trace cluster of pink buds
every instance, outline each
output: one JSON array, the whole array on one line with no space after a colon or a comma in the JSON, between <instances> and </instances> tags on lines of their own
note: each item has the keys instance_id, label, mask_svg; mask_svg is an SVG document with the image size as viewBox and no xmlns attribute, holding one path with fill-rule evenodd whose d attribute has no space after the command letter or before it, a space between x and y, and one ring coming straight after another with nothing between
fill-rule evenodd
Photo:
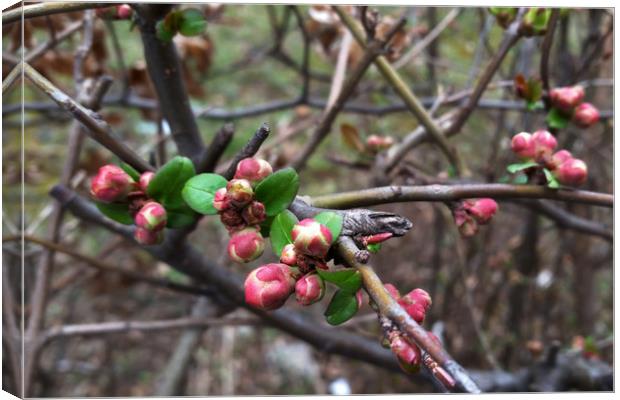
<instances>
[{"instance_id":1,"label":"cluster of pink buds","mask_svg":"<svg viewBox=\"0 0 620 400\"><path fill-rule=\"evenodd\" d=\"M137 182L121 168L112 164L101 166L96 176L91 181L91 194L97 201L105 203L128 204L128 208L136 226L134 237L139 244L152 245L160 243L163 239L163 231L167 222L167 214L165 208L159 203L149 198L147 194L147 187L154 176L153 172L148 171L143 173Z\"/></svg>"},{"instance_id":2,"label":"cluster of pink buds","mask_svg":"<svg viewBox=\"0 0 620 400\"><path fill-rule=\"evenodd\" d=\"M390 136L370 135L366 140L366 146L368 150L373 153L377 153L381 151L385 150L391 147L394 143L394 139Z\"/></svg>"},{"instance_id":3,"label":"cluster of pink buds","mask_svg":"<svg viewBox=\"0 0 620 400\"><path fill-rule=\"evenodd\" d=\"M584 97L584 89L580 86L573 86L569 87L561 87L550 90L549 96L552 106L562 114L568 117L572 117L573 122L580 127L587 128L595 124L599 121L600 115L599 110L590 103L582 102Z\"/></svg>"},{"instance_id":4,"label":"cluster of pink buds","mask_svg":"<svg viewBox=\"0 0 620 400\"><path fill-rule=\"evenodd\" d=\"M110 7L98 8L95 10L95 14L100 18L105 19L114 19L123 20L131 18L133 11L130 5L126 4L119 5Z\"/></svg>"},{"instance_id":5,"label":"cluster of pink buds","mask_svg":"<svg viewBox=\"0 0 620 400\"><path fill-rule=\"evenodd\" d=\"M482 198L480 199L468 199L455 203L452 208L453 217L461 235L465 237L470 237L475 235L478 231L480 225L485 225L489 223L494 215L497 211L498 207L497 203L493 199L487 198Z\"/></svg>"},{"instance_id":6,"label":"cluster of pink buds","mask_svg":"<svg viewBox=\"0 0 620 400\"><path fill-rule=\"evenodd\" d=\"M247 277L244 284L245 292L245 299L246 303L256 308L267 310L273 310L281 307L293 292L296 286L294 277L295 273L292 268L287 265L279 263L270 263L262 266L252 271Z\"/></svg>"},{"instance_id":7,"label":"cluster of pink buds","mask_svg":"<svg viewBox=\"0 0 620 400\"><path fill-rule=\"evenodd\" d=\"M539 164L539 168L547 168L562 185L578 186L584 183L587 178L587 165L581 160L574 158L570 152L563 149L553 153L554 150L557 146L557 142L551 133L544 130L540 130L532 134L525 132L521 132L513 137L511 145L513 152L524 161L533 161Z\"/></svg>"},{"instance_id":8,"label":"cluster of pink buds","mask_svg":"<svg viewBox=\"0 0 620 400\"><path fill-rule=\"evenodd\" d=\"M247 263L261 256L264 250L265 242L260 232L260 225L266 218L265 206L254 198L254 187L261 181L272 173L272 166L266 160L251 158L245 158L238 163L234 178L228 182L226 187L218 190L214 195L213 206L218 211L221 221L228 231L231 237L228 244L228 255L234 262Z\"/></svg>"}]
</instances>

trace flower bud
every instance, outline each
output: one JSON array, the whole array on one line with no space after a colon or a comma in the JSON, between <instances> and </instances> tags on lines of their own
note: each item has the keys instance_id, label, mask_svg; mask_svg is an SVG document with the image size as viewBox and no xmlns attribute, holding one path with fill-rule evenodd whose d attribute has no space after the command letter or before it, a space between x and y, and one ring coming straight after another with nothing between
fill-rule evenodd
<instances>
[{"instance_id":1,"label":"flower bud","mask_svg":"<svg viewBox=\"0 0 620 400\"><path fill-rule=\"evenodd\" d=\"M557 145L557 141L555 137L549 132L541 129L537 131L532 134L532 139L535 145L535 158L538 160L542 160L546 157L550 156L553 151Z\"/></svg>"},{"instance_id":2,"label":"flower bud","mask_svg":"<svg viewBox=\"0 0 620 400\"><path fill-rule=\"evenodd\" d=\"M246 303L254 307L266 310L272 310L281 307L292 293L295 286L295 282L287 265L276 263L270 263L262 266L252 271L247 277L244 284L245 292L245 299Z\"/></svg>"},{"instance_id":3,"label":"flower bud","mask_svg":"<svg viewBox=\"0 0 620 400\"><path fill-rule=\"evenodd\" d=\"M290 266L296 265L297 263L297 253L293 244L288 244L286 245L285 245L282 251L280 258L280 262L286 264Z\"/></svg>"},{"instance_id":4,"label":"flower bud","mask_svg":"<svg viewBox=\"0 0 620 400\"><path fill-rule=\"evenodd\" d=\"M121 19L129 19L132 15L133 11L131 7L127 4L122 4L116 7L117 18Z\"/></svg>"},{"instance_id":5,"label":"flower bud","mask_svg":"<svg viewBox=\"0 0 620 400\"><path fill-rule=\"evenodd\" d=\"M366 141L367 146L371 151L376 152L390 148L394 143L394 139L390 136L386 136L370 135Z\"/></svg>"},{"instance_id":6,"label":"flower bud","mask_svg":"<svg viewBox=\"0 0 620 400\"><path fill-rule=\"evenodd\" d=\"M568 160L573 158L572 154L569 151L565 150L561 150L553 154L551 158L547 164L547 167L552 170L555 169Z\"/></svg>"},{"instance_id":7,"label":"flower bud","mask_svg":"<svg viewBox=\"0 0 620 400\"><path fill-rule=\"evenodd\" d=\"M234 232L243 229L247 226L244 220L241 215L236 209L228 208L220 213L220 219L222 223L226 228L230 232Z\"/></svg>"},{"instance_id":8,"label":"flower bud","mask_svg":"<svg viewBox=\"0 0 620 400\"><path fill-rule=\"evenodd\" d=\"M305 275L299 279L295 285L296 300L301 304L305 306L310 305L319 301L322 299L325 293L325 285L323 280L317 273L311 273Z\"/></svg>"},{"instance_id":9,"label":"flower bud","mask_svg":"<svg viewBox=\"0 0 620 400\"><path fill-rule=\"evenodd\" d=\"M229 240L227 251L231 260L241 263L247 263L261 256L264 250L265 242L260 232L254 228L247 228L234 233Z\"/></svg>"},{"instance_id":10,"label":"flower bud","mask_svg":"<svg viewBox=\"0 0 620 400\"><path fill-rule=\"evenodd\" d=\"M587 177L587 165L581 160L572 158L566 161L554 170L554 174L558 181L563 185L578 186L582 184L586 181Z\"/></svg>"},{"instance_id":11,"label":"flower bud","mask_svg":"<svg viewBox=\"0 0 620 400\"><path fill-rule=\"evenodd\" d=\"M399 334L398 335L394 335L390 342L391 351L397 356L400 366L405 372L414 373L419 370L422 359L421 352L418 346L409 342L406 338Z\"/></svg>"},{"instance_id":12,"label":"flower bud","mask_svg":"<svg viewBox=\"0 0 620 400\"><path fill-rule=\"evenodd\" d=\"M414 290L401 297L398 302L413 319L420 324L424 321L425 315L432 303L430 295L422 289L414 289Z\"/></svg>"},{"instance_id":13,"label":"flower bud","mask_svg":"<svg viewBox=\"0 0 620 400\"><path fill-rule=\"evenodd\" d=\"M242 216L245 221L248 225L255 225L259 224L264 221L266 217L265 206L260 202L256 201L252 201L249 205L244 208L242 212Z\"/></svg>"},{"instance_id":14,"label":"flower bud","mask_svg":"<svg viewBox=\"0 0 620 400\"><path fill-rule=\"evenodd\" d=\"M464 237L471 237L475 235L478 231L479 227L476 221L463 207L453 210L453 215L455 223L456 224L460 234Z\"/></svg>"},{"instance_id":15,"label":"flower bud","mask_svg":"<svg viewBox=\"0 0 620 400\"><path fill-rule=\"evenodd\" d=\"M357 305L358 310L361 309L363 302L363 291L364 290L360 289L355 294Z\"/></svg>"},{"instance_id":16,"label":"flower bud","mask_svg":"<svg viewBox=\"0 0 620 400\"><path fill-rule=\"evenodd\" d=\"M378 234L367 236L362 239L363 244L367 246L368 245L381 243L387 240L393 236L393 233L389 232L384 232Z\"/></svg>"},{"instance_id":17,"label":"flower bud","mask_svg":"<svg viewBox=\"0 0 620 400\"><path fill-rule=\"evenodd\" d=\"M395 300L399 300L400 298L400 294L397 288L393 285L389 283L385 283L387 284L384 284L384 288L387 290L391 297Z\"/></svg>"},{"instance_id":18,"label":"flower bud","mask_svg":"<svg viewBox=\"0 0 620 400\"><path fill-rule=\"evenodd\" d=\"M244 179L254 184L259 182L268 176L273 172L272 166L266 161L262 159L252 158L245 158L238 163L234 179Z\"/></svg>"},{"instance_id":19,"label":"flower bud","mask_svg":"<svg viewBox=\"0 0 620 400\"><path fill-rule=\"evenodd\" d=\"M583 103L577 106L573 115L573 120L578 127L586 128L591 126L595 124L599 121L600 115L599 111L596 107L589 103Z\"/></svg>"},{"instance_id":20,"label":"flower bud","mask_svg":"<svg viewBox=\"0 0 620 400\"><path fill-rule=\"evenodd\" d=\"M96 200L107 203L124 200L127 196L135 187L135 183L131 177L119 167L111 164L100 167L97 174L91 181L91 194Z\"/></svg>"},{"instance_id":21,"label":"flower bud","mask_svg":"<svg viewBox=\"0 0 620 400\"><path fill-rule=\"evenodd\" d=\"M529 159L534 158L536 153L535 144L532 138L532 135L526 132L522 132L512 137L511 148L516 155L522 159Z\"/></svg>"},{"instance_id":22,"label":"flower bud","mask_svg":"<svg viewBox=\"0 0 620 400\"><path fill-rule=\"evenodd\" d=\"M167 221L167 214L165 208L160 204L154 201L149 201L139 210L134 219L136 226L151 231L155 231L163 229L166 225Z\"/></svg>"},{"instance_id":23,"label":"flower bud","mask_svg":"<svg viewBox=\"0 0 620 400\"><path fill-rule=\"evenodd\" d=\"M148 230L144 228L138 226L135 230L134 235L135 240L140 244L145 245L153 245L158 244L162 242L164 237L164 233L163 230Z\"/></svg>"},{"instance_id":24,"label":"flower bud","mask_svg":"<svg viewBox=\"0 0 620 400\"><path fill-rule=\"evenodd\" d=\"M214 194L213 204L212 204L215 209L221 212L226 210L229 209L230 205L230 200L227 195L227 191L226 188L219 188Z\"/></svg>"},{"instance_id":25,"label":"flower bud","mask_svg":"<svg viewBox=\"0 0 620 400\"><path fill-rule=\"evenodd\" d=\"M572 87L565 87L555 88L551 90L549 94L552 105L556 108L560 110L565 112L569 112L579 104L581 103L584 97L584 89L580 86L574 86Z\"/></svg>"},{"instance_id":26,"label":"flower bud","mask_svg":"<svg viewBox=\"0 0 620 400\"><path fill-rule=\"evenodd\" d=\"M254 195L252 187L249 181L244 179L234 179L229 181L226 188L227 192L227 196L233 204L239 207L243 206L247 204L252 200Z\"/></svg>"},{"instance_id":27,"label":"flower bud","mask_svg":"<svg viewBox=\"0 0 620 400\"><path fill-rule=\"evenodd\" d=\"M478 224L483 225L488 223L491 219L497 210L498 206L496 202L492 199L488 198L484 198L478 199L468 203L467 210L471 216L472 215Z\"/></svg>"},{"instance_id":28,"label":"flower bud","mask_svg":"<svg viewBox=\"0 0 620 400\"><path fill-rule=\"evenodd\" d=\"M139 187L142 192L146 193L149 184L155 175L155 173L150 171L148 171L141 174L139 180Z\"/></svg>"},{"instance_id":29,"label":"flower bud","mask_svg":"<svg viewBox=\"0 0 620 400\"><path fill-rule=\"evenodd\" d=\"M328 228L317 221L309 218L301 221L293 227L292 234L292 238L296 249L304 254L321 258L325 257L331 245L332 235Z\"/></svg>"}]
</instances>

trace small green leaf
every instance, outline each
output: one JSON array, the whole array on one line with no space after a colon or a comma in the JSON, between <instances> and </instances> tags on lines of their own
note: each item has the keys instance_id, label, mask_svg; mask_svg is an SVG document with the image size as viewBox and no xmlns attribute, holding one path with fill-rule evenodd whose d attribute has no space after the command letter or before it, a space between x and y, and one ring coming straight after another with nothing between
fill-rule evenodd
<instances>
[{"instance_id":1,"label":"small green leaf","mask_svg":"<svg viewBox=\"0 0 620 400\"><path fill-rule=\"evenodd\" d=\"M128 204L109 203L105 203L95 202L98 209L107 217L117 222L127 225L133 225L134 221L129 212Z\"/></svg>"},{"instance_id":2,"label":"small green leaf","mask_svg":"<svg viewBox=\"0 0 620 400\"><path fill-rule=\"evenodd\" d=\"M167 28L163 20L157 22L156 27L156 36L160 41L167 42L171 41L174 36L176 32Z\"/></svg>"},{"instance_id":3,"label":"small green leaf","mask_svg":"<svg viewBox=\"0 0 620 400\"><path fill-rule=\"evenodd\" d=\"M284 247L288 244L293 243L291 233L294 225L298 223L298 219L293 213L288 210L285 210L281 212L274 218L269 231L269 235L272 248L276 256L280 256Z\"/></svg>"},{"instance_id":4,"label":"small green leaf","mask_svg":"<svg viewBox=\"0 0 620 400\"><path fill-rule=\"evenodd\" d=\"M213 206L213 199L216 191L226 186L227 180L223 177L217 174L209 173L203 173L193 177L186 182L182 192L183 199L196 212L207 215L212 215L217 213L217 211Z\"/></svg>"},{"instance_id":5,"label":"small green leaf","mask_svg":"<svg viewBox=\"0 0 620 400\"><path fill-rule=\"evenodd\" d=\"M526 103L526 107L528 111L533 111L544 108L542 101L527 101Z\"/></svg>"},{"instance_id":6,"label":"small green leaf","mask_svg":"<svg viewBox=\"0 0 620 400\"><path fill-rule=\"evenodd\" d=\"M342 290L353 294L361 288L362 284L360 272L353 268L343 269L332 271L317 269L317 273L326 281L333 283Z\"/></svg>"},{"instance_id":7,"label":"small green leaf","mask_svg":"<svg viewBox=\"0 0 620 400\"><path fill-rule=\"evenodd\" d=\"M557 129L562 129L566 127L570 121L570 117L562 114L558 109L552 108L546 117L546 121L550 128Z\"/></svg>"},{"instance_id":8,"label":"small green leaf","mask_svg":"<svg viewBox=\"0 0 620 400\"><path fill-rule=\"evenodd\" d=\"M194 36L198 35L204 31L206 27L207 23L203 14L198 10L194 8L182 10L182 16L179 25L179 31L182 35L187 36Z\"/></svg>"},{"instance_id":9,"label":"small green leaf","mask_svg":"<svg viewBox=\"0 0 620 400\"><path fill-rule=\"evenodd\" d=\"M560 188L560 184L557 180L555 176L546 168L543 169L546 178L547 180L547 186L552 189L558 189Z\"/></svg>"},{"instance_id":10,"label":"small green leaf","mask_svg":"<svg viewBox=\"0 0 620 400\"><path fill-rule=\"evenodd\" d=\"M368 244L367 246L367 250L370 252L375 254L379 252L381 248L381 243L376 243L374 244Z\"/></svg>"},{"instance_id":11,"label":"small green leaf","mask_svg":"<svg viewBox=\"0 0 620 400\"><path fill-rule=\"evenodd\" d=\"M294 199L299 188L299 178L296 171L292 168L287 168L278 171L270 175L259 183L255 190L255 198L264 204L267 216L274 216L287 208Z\"/></svg>"},{"instance_id":12,"label":"small green leaf","mask_svg":"<svg viewBox=\"0 0 620 400\"><path fill-rule=\"evenodd\" d=\"M527 184L528 182L528 178L526 175L520 174L516 176L515 177L512 183L515 184ZM503 183L505 182L501 182L499 183ZM506 183L508 182L507 180Z\"/></svg>"},{"instance_id":13,"label":"small green leaf","mask_svg":"<svg viewBox=\"0 0 620 400\"><path fill-rule=\"evenodd\" d=\"M526 162L518 163L511 164L507 166L507 171L514 174L515 173L529 168L538 166L539 164L535 162L531 161Z\"/></svg>"},{"instance_id":14,"label":"small green leaf","mask_svg":"<svg viewBox=\"0 0 620 400\"><path fill-rule=\"evenodd\" d=\"M131 177L134 181L139 182L140 178L140 173L136 170L130 165L126 163L122 162L120 164L120 168L124 170L127 174L131 176Z\"/></svg>"},{"instance_id":15,"label":"small green leaf","mask_svg":"<svg viewBox=\"0 0 620 400\"><path fill-rule=\"evenodd\" d=\"M339 290L334 294L324 314L328 323L332 325L338 325L343 323L353 317L358 310L358 306L355 294L347 291Z\"/></svg>"},{"instance_id":16,"label":"small green leaf","mask_svg":"<svg viewBox=\"0 0 620 400\"><path fill-rule=\"evenodd\" d=\"M167 209L179 209L185 204L182 195L182 191L186 182L195 175L195 171L193 163L189 158L177 156L172 159L160 168L151 181L148 186L147 191L148 196L154 199L160 203Z\"/></svg>"},{"instance_id":17,"label":"small green leaf","mask_svg":"<svg viewBox=\"0 0 620 400\"><path fill-rule=\"evenodd\" d=\"M327 212L322 212L313 217L313 219L326 226L330 231L332 235L332 239L331 244L335 243L341 232L342 228L343 221L343 217L339 214L329 211L325 211Z\"/></svg>"},{"instance_id":18,"label":"small green leaf","mask_svg":"<svg viewBox=\"0 0 620 400\"><path fill-rule=\"evenodd\" d=\"M271 216L272 217L266 217L266 218L261 224L260 222L260 227L261 235L265 238L266 238L270 237L270 229L272 224L275 217Z\"/></svg>"}]
</instances>

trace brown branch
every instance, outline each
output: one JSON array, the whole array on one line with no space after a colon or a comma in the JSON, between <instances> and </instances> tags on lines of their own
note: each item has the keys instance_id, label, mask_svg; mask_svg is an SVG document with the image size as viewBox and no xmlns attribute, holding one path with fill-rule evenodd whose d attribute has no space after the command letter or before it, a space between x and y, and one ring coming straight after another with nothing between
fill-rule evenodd
<instances>
[{"instance_id":1,"label":"brown branch","mask_svg":"<svg viewBox=\"0 0 620 400\"><path fill-rule=\"evenodd\" d=\"M13 67L13 68L5 78L2 82L2 94L8 93L8 91L11 87L17 80L22 78L22 65L23 64L19 63ZM20 112L22 105L20 103Z\"/></svg>"},{"instance_id":2,"label":"brown branch","mask_svg":"<svg viewBox=\"0 0 620 400\"><path fill-rule=\"evenodd\" d=\"M110 3L91 3L55 2L45 2L38 4L28 5L4 12L2 15L2 19L3 25L7 25L17 21L21 20L22 16L25 19L56 14L61 13L65 13L84 10L97 8L110 7Z\"/></svg>"},{"instance_id":3,"label":"brown branch","mask_svg":"<svg viewBox=\"0 0 620 400\"><path fill-rule=\"evenodd\" d=\"M263 123L253 135L248 142L234 157L223 174L224 177L229 180L232 179L235 173L238 162L246 158L251 157L256 154L262 144L267 138L271 131L269 126L267 123Z\"/></svg>"},{"instance_id":4,"label":"brown branch","mask_svg":"<svg viewBox=\"0 0 620 400\"><path fill-rule=\"evenodd\" d=\"M545 93L548 93L550 89L549 78L549 62L555 29L561 10L558 8L553 8L549 20L547 30L542 45L541 51L540 72L543 88Z\"/></svg>"},{"instance_id":5,"label":"brown branch","mask_svg":"<svg viewBox=\"0 0 620 400\"><path fill-rule=\"evenodd\" d=\"M219 160L232 139L234 134L234 125L231 123L227 123L218 130L208 147L204 152L196 166L197 173L210 172L214 170Z\"/></svg>"}]
</instances>

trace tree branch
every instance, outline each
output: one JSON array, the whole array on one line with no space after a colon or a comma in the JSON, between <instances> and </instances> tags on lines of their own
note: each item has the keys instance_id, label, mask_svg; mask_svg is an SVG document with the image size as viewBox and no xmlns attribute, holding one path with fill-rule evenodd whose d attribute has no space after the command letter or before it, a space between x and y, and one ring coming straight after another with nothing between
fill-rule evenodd
<instances>
[{"instance_id":1,"label":"tree branch","mask_svg":"<svg viewBox=\"0 0 620 400\"><path fill-rule=\"evenodd\" d=\"M25 19L61 13L65 13L97 8L110 7L110 3L84 3L62 2L45 2L37 4L28 5L4 12L2 15L2 21L5 26L19 20L23 17Z\"/></svg>"}]
</instances>

